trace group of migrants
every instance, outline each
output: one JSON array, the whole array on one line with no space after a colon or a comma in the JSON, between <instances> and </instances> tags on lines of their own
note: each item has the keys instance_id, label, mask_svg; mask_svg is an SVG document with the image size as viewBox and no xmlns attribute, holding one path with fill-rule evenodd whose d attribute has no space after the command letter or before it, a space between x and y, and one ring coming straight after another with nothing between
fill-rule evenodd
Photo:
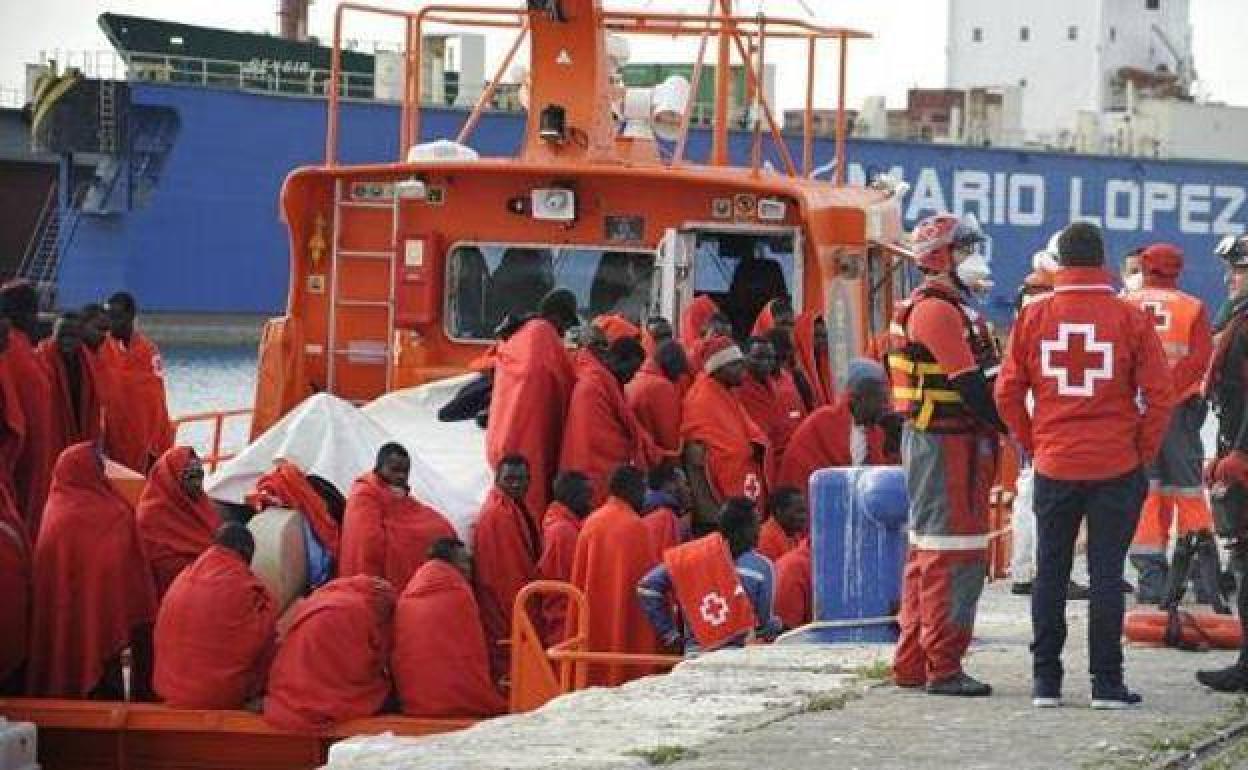
<instances>
[{"instance_id":1,"label":"group of migrants","mask_svg":"<svg viewBox=\"0 0 1248 770\"><path fill-rule=\"evenodd\" d=\"M1121 291L1107 270L1103 235L1089 222L1066 226L1033 260L1034 270L1020 287L1017 314L1002 357L974 297L990 276L978 227L946 214L921 221L913 236L914 257L924 281L895 312L887 347L894 406L906 416L901 448L910 499L910 532L893 675L898 686L923 688L934 695L985 696L993 689L962 670L985 574L989 501L1003 436L1022 461L1014 508L1014 593L1031 595L1034 706L1061 706L1067 598L1089 599L1089 657L1093 709L1125 709L1143 701L1125 682L1121 641L1127 584L1123 572L1128 556L1139 573L1138 600L1175 610L1190 577L1200 601L1225 614L1235 580L1221 569L1215 533L1227 538L1233 566L1242 580L1248 548L1248 421L1244 401L1248 357L1248 237L1227 237L1213 250L1225 263L1229 300L1213 322L1198 299L1177 289L1185 257L1175 245L1157 242L1124 257ZM1197 674L1200 683L1219 691L1248 691L1247 645L1234 666ZM1216 457L1207 463L1200 434L1210 403L1219 421ZM1069 580L1081 528L1085 530L1090 587ZM1238 593L1240 623L1248 614L1248 590ZM1172 530L1178 535L1168 562Z\"/></svg>"},{"instance_id":2,"label":"group of migrants","mask_svg":"<svg viewBox=\"0 0 1248 770\"><path fill-rule=\"evenodd\" d=\"M303 515L311 590L285 610L251 566L258 543L242 516L205 495L203 465L190 447L173 446L158 352L134 327L136 304L126 293L58 319L51 337L36 346L37 297L28 284L0 290L7 340L0 367L5 424L0 503L0 570L6 631L0 673L5 693L49 697L154 700L179 708L254 708L277 727L308 732L385 711L418 716L483 717L507 710L513 613L519 591L537 579L569 582L589 597L588 649L621 653L690 653L771 638L811 620L807 479L821 467L897 462L901 423L890 414L886 371L877 361L855 360L839 393L829 372L826 327L815 312L796 315L787 296L768 303L741 349L731 336L731 324L710 298L698 297L681 319L680 340L665 319L650 319L643 328L618 315L599 316L581 328L575 296L563 289L549 293L532 316L506 319L474 382L443 410L480 419L495 482L464 541L440 513L410 496L410 455L396 443L380 447L374 466L343 495L328 482L280 460L245 499L250 513L285 507ZM546 594L529 613L544 644L554 644L580 630L564 596ZM617 684L654 671L654 665L593 666L591 683ZM147 476L135 507L109 481L113 463Z\"/></svg>"},{"instance_id":3,"label":"group of migrants","mask_svg":"<svg viewBox=\"0 0 1248 770\"><path fill-rule=\"evenodd\" d=\"M411 458L401 445L387 443L346 495L288 461L278 462L246 498L250 512L282 507L300 512L318 558L309 560L310 593L284 611L251 568L256 543L250 530L204 495L202 464L190 448L172 446L159 354L134 327L136 304L128 294L59 318L51 338L36 345L36 297L29 284L1 288L0 612L5 624L0 660L4 691L51 697L158 700L179 708L256 708L276 727L309 732L388 710L416 716L483 717L506 711L516 596L536 580L562 581L580 589L592 608L587 620L559 593L539 594L527 614L546 647L581 633L588 649L622 656L590 669L590 684L618 684L654 671L653 652L692 653L772 638L811 621L810 478L819 468L901 463L906 471L911 519L893 674L897 684L937 695L978 696L992 691L962 670L985 574L988 500L1004 435L1023 461L1014 523L1020 539L1016 588L1031 595L1035 704L1060 704L1065 616L1076 539L1086 523L1093 706L1118 709L1140 702L1124 681L1121 638L1127 552L1140 570L1140 599L1159 602L1188 571L1165 561L1171 529L1177 526L1180 552L1195 560L1198 598L1228 610L1213 532L1227 536L1237 569L1247 554L1248 424L1244 407L1248 355L1248 238L1228 239L1216 251L1227 263L1231 301L1212 323L1198 300L1176 289L1184 255L1166 243L1140 250L1138 274L1121 294L1112 286L1099 230L1078 222L1057 235L1020 290L1019 311L1002 357L974 296L991 277L979 228L945 214L920 222L911 241L921 285L897 307L877 360L854 359L839 386L829 371L827 328L818 312L796 314L787 296L769 301L740 345L715 300L700 295L683 311L677 335L668 319L601 315L582 327L575 295L560 288L549 293L532 315L505 319L475 378L441 411L444 419L477 419L495 481L464 540L440 513L410 495ZM108 483L110 461L142 472L148 479L136 509ZM1213 689L1248 691L1248 652L1236 665L1199 675ZM1203 469L1199 430L1210 400L1219 419L1218 458Z\"/></svg>"}]
</instances>

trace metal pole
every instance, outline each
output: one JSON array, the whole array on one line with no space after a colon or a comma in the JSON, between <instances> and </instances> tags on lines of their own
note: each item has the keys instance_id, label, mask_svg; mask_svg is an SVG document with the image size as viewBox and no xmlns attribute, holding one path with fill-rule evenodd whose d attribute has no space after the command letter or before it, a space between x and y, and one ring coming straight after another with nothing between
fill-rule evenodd
<instances>
[{"instance_id":1,"label":"metal pole","mask_svg":"<svg viewBox=\"0 0 1248 770\"><path fill-rule=\"evenodd\" d=\"M808 51L806 97L803 125L803 176L808 178L813 167L813 126L814 92L816 52L817 46L815 37L808 37Z\"/></svg>"},{"instance_id":2,"label":"metal pole","mask_svg":"<svg viewBox=\"0 0 1248 770\"><path fill-rule=\"evenodd\" d=\"M839 37L839 75L836 138L836 183L844 186L846 179L846 140L847 118L845 107L847 74L847 37L842 33Z\"/></svg>"},{"instance_id":3,"label":"metal pole","mask_svg":"<svg viewBox=\"0 0 1248 770\"><path fill-rule=\"evenodd\" d=\"M732 0L720 0L722 25L718 40L718 51L716 67L716 82L711 160L712 165L722 166L728 164L728 107L730 83L732 25L729 20L732 15Z\"/></svg>"},{"instance_id":4,"label":"metal pole","mask_svg":"<svg viewBox=\"0 0 1248 770\"><path fill-rule=\"evenodd\" d=\"M677 165L682 162L687 145L688 135L694 109L697 104L697 97L700 90L704 58L709 36L710 20L706 25L706 29L701 36L697 58L695 60L690 91L690 99L686 105L682 119L680 136L674 151L670 165ZM707 12L708 17L713 11L715 0L710 0Z\"/></svg>"},{"instance_id":5,"label":"metal pole","mask_svg":"<svg viewBox=\"0 0 1248 770\"><path fill-rule=\"evenodd\" d=\"M336 165L338 122L339 117L338 112L339 104L338 85L341 74L341 33L342 17L345 6L340 5L335 11L335 16L331 57L331 66L328 93L328 108L325 165L332 167Z\"/></svg>"}]
</instances>

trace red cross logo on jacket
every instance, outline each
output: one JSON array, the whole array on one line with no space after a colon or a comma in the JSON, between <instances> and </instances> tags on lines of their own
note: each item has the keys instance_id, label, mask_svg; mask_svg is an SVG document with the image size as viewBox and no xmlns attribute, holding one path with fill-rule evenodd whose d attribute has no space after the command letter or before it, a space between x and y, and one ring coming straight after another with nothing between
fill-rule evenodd
<instances>
[{"instance_id":1,"label":"red cross logo on jacket","mask_svg":"<svg viewBox=\"0 0 1248 770\"><path fill-rule=\"evenodd\" d=\"M1155 328L1160 332L1168 331L1171 327L1173 318L1173 314L1164 302L1158 300L1148 300L1140 303L1141 308L1147 313Z\"/></svg>"},{"instance_id":2,"label":"red cross logo on jacket","mask_svg":"<svg viewBox=\"0 0 1248 770\"><path fill-rule=\"evenodd\" d=\"M1041 375L1056 380L1058 393L1065 396L1090 397L1094 395L1096 382L1113 379L1113 342L1097 341L1095 325L1090 323L1061 323L1058 327L1058 339L1041 341Z\"/></svg>"}]
</instances>

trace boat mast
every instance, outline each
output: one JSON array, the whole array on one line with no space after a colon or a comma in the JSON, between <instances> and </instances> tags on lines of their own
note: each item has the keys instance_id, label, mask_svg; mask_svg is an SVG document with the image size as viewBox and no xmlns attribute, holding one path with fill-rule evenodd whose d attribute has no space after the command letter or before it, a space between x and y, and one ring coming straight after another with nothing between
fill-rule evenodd
<instances>
[{"instance_id":1,"label":"boat mast","mask_svg":"<svg viewBox=\"0 0 1248 770\"><path fill-rule=\"evenodd\" d=\"M736 30L731 27L732 7L732 0L719 0L720 11L722 19L721 29L718 38L718 52L716 70L715 97L711 161L711 165L722 166L728 165L728 110L730 90L731 46L731 39Z\"/></svg>"}]
</instances>

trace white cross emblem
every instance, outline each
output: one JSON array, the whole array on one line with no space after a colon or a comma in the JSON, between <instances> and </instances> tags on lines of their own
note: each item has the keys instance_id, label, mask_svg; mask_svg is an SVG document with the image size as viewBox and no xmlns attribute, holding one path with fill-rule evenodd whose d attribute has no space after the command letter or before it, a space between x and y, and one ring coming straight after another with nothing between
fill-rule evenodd
<instances>
[{"instance_id":1,"label":"white cross emblem","mask_svg":"<svg viewBox=\"0 0 1248 770\"><path fill-rule=\"evenodd\" d=\"M1041 376L1055 378L1059 395L1089 397L1094 395L1096 382L1112 380L1114 351L1112 342L1097 341L1095 324L1061 323L1058 327L1058 340L1041 340ZM1099 362L1094 365L1091 359L1099 357Z\"/></svg>"},{"instance_id":2,"label":"white cross emblem","mask_svg":"<svg viewBox=\"0 0 1248 770\"><path fill-rule=\"evenodd\" d=\"M726 600L716 591L712 591L704 596L700 604L699 613L704 620L716 628L727 622L729 610L729 606Z\"/></svg>"},{"instance_id":3,"label":"white cross emblem","mask_svg":"<svg viewBox=\"0 0 1248 770\"><path fill-rule=\"evenodd\" d=\"M1160 332L1170 331L1173 315L1166 304L1159 300L1148 300L1141 302L1141 307L1147 312L1155 327Z\"/></svg>"}]
</instances>

